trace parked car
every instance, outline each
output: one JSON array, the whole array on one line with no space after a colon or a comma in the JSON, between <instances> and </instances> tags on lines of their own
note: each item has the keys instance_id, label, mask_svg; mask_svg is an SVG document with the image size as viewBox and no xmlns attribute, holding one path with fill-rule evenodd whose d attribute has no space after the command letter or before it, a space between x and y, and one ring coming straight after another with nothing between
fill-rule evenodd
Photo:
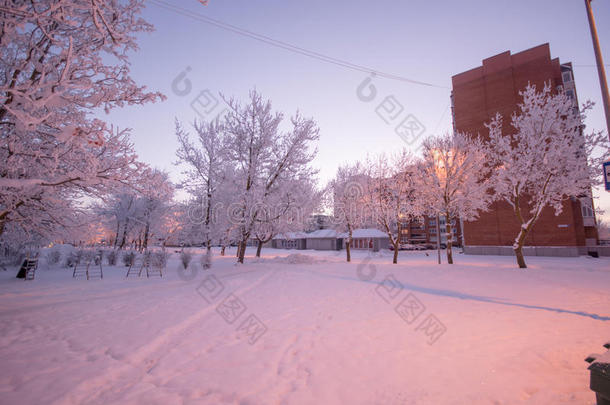
<instances>
[{"instance_id":1,"label":"parked car","mask_svg":"<svg viewBox=\"0 0 610 405\"><path fill-rule=\"evenodd\" d=\"M424 250L428 249L427 245L423 244L411 244L407 243L405 244L399 244L399 250L410 250L408 251L415 250ZM394 249L395 248L391 245L389 245L389 250L393 251Z\"/></svg>"}]
</instances>

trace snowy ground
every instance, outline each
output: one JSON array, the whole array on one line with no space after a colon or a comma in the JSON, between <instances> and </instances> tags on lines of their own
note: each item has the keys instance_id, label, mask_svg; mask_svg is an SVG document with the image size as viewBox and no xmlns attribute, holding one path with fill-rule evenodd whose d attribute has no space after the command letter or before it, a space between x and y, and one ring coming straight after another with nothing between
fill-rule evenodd
<instances>
[{"instance_id":1,"label":"snowy ground","mask_svg":"<svg viewBox=\"0 0 610 405\"><path fill-rule=\"evenodd\" d=\"M216 257L212 270L179 275L177 254L172 255L164 279L124 279L125 267L105 268L104 281L73 280L71 270L41 267L34 282L15 279L15 271L0 272L0 404L108 404L113 403L168 404L593 404L595 399L588 387L587 354L603 350L602 343L610 339L610 259L528 257L529 270L516 270L513 257L456 256L457 266L437 265L434 253L401 252L400 265L392 265L389 253L368 258L358 251L352 264L344 263L344 253L276 250L265 249L263 259L256 261L248 256L246 265L235 266L233 256ZM192 265L200 265L197 256Z\"/></svg>"}]
</instances>

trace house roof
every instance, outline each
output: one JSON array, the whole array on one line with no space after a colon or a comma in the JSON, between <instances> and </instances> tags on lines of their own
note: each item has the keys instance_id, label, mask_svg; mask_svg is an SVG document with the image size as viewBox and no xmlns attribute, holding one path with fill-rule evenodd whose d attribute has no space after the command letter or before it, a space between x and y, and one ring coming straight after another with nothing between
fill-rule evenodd
<instances>
[{"instance_id":1,"label":"house roof","mask_svg":"<svg viewBox=\"0 0 610 405\"><path fill-rule=\"evenodd\" d=\"M284 239L288 240L292 240L306 238L307 234L303 232L289 232L285 233L276 235L273 239L276 240Z\"/></svg>"},{"instance_id":2,"label":"house roof","mask_svg":"<svg viewBox=\"0 0 610 405\"><path fill-rule=\"evenodd\" d=\"M338 233L334 230L330 229L321 229L306 234L305 237L309 239L322 238L336 238L338 237Z\"/></svg>"},{"instance_id":3,"label":"house roof","mask_svg":"<svg viewBox=\"0 0 610 405\"><path fill-rule=\"evenodd\" d=\"M387 233L386 233L374 228L365 228L363 229L356 229L352 231L352 238L386 238L388 237ZM337 237L345 238L349 235L346 233L342 233Z\"/></svg>"}]
</instances>

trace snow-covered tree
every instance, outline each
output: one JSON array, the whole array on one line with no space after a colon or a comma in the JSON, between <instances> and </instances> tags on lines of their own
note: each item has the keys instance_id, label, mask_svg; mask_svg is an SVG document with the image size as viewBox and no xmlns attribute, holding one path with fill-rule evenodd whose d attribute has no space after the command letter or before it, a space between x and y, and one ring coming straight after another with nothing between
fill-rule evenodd
<instances>
[{"instance_id":1,"label":"snow-covered tree","mask_svg":"<svg viewBox=\"0 0 610 405\"><path fill-rule=\"evenodd\" d=\"M145 171L144 179L136 205L137 218L140 227L138 238L140 250L147 250L151 238L160 239L164 239L166 235L169 231L166 218L172 208L172 203L174 192L174 187L169 178L167 173L156 169Z\"/></svg>"},{"instance_id":2,"label":"snow-covered tree","mask_svg":"<svg viewBox=\"0 0 610 405\"><path fill-rule=\"evenodd\" d=\"M218 190L226 179L225 177L226 167L222 149L224 130L222 123L217 119L209 123L194 121L193 127L197 135L197 146L191 142L189 135L176 119L176 133L179 143L177 154L178 159L177 164L183 164L186 168L183 173L185 178L181 185L195 198L190 210L191 225L199 225L202 239L209 253L211 248L212 240L215 235L214 225L213 210L218 201L216 197Z\"/></svg>"},{"instance_id":3,"label":"snow-covered tree","mask_svg":"<svg viewBox=\"0 0 610 405\"><path fill-rule=\"evenodd\" d=\"M354 164L346 164L339 167L335 177L329 184L329 194L331 207L333 214L333 223L337 231L343 232L348 236L344 239L346 251L346 261L351 263L351 247L353 239L353 230L362 226L366 223L367 217L365 202L365 193L366 175L364 167L358 161Z\"/></svg>"},{"instance_id":4,"label":"snow-covered tree","mask_svg":"<svg viewBox=\"0 0 610 405\"><path fill-rule=\"evenodd\" d=\"M136 196L131 190L125 189L124 191L113 195L109 198L107 204L99 209L99 212L104 215L113 217L116 225L113 244L114 248L123 249L128 241L128 236L135 225L135 221L131 220L135 216L136 204Z\"/></svg>"},{"instance_id":5,"label":"snow-covered tree","mask_svg":"<svg viewBox=\"0 0 610 405\"><path fill-rule=\"evenodd\" d=\"M282 194L282 187L294 179L311 178L316 172L309 166L315 155L315 150L311 150L311 144L319 138L317 126L312 119L302 117L298 112L292 117L286 131L279 128L284 118L282 113L273 112L270 101L265 100L258 92L251 90L248 103L243 105L234 99L226 100L228 108L224 123L225 135L224 146L228 161L234 169L235 174L233 187L237 192L235 201L238 207L231 214L238 225L240 237L238 248L238 262L243 263L247 241L252 236L259 214L259 207L267 204L274 195Z\"/></svg>"},{"instance_id":6,"label":"snow-covered tree","mask_svg":"<svg viewBox=\"0 0 610 405\"><path fill-rule=\"evenodd\" d=\"M419 179L416 164L409 154L404 151L395 155L390 159L385 155L380 155L374 158L368 158L365 165L364 188L364 203L371 224L388 234L389 240L394 248L393 264L397 264L400 241L401 225L421 216L423 211L421 194L418 187Z\"/></svg>"},{"instance_id":7,"label":"snow-covered tree","mask_svg":"<svg viewBox=\"0 0 610 405\"><path fill-rule=\"evenodd\" d=\"M490 193L488 180L490 169L484 143L480 139L461 133L456 133L426 139L423 144L423 159L420 165L421 175L420 192L428 209L428 215L444 215L446 220L447 260L449 264L453 264L452 248L453 232L452 222L461 219L467 221L476 219L481 211L487 210L492 198ZM439 228L437 238L441 236Z\"/></svg>"},{"instance_id":8,"label":"snow-covered tree","mask_svg":"<svg viewBox=\"0 0 610 405\"><path fill-rule=\"evenodd\" d=\"M21 1L5 2L0 18L0 159L3 163L0 169L0 233L9 225L38 231L64 224L74 200L84 195L99 195L109 192L109 187L129 181L140 169L126 130L118 130L90 116L95 111L158 100L163 96L158 93L149 93L130 78L127 53L137 49L135 38L139 32L151 31L153 27L138 16L143 6L143 0L99 0L88 2L80 0L40 0L35 2Z\"/></svg>"},{"instance_id":9,"label":"snow-covered tree","mask_svg":"<svg viewBox=\"0 0 610 405\"><path fill-rule=\"evenodd\" d=\"M599 239L610 240L610 222L598 220L597 227L599 238Z\"/></svg>"},{"instance_id":10,"label":"snow-covered tree","mask_svg":"<svg viewBox=\"0 0 610 405\"><path fill-rule=\"evenodd\" d=\"M258 210L259 214L255 223L253 235L257 242L257 248L256 257L260 257L260 255L263 245L268 242L274 237L281 233L285 234L291 232L302 231L305 226L305 222L318 207L320 203L321 193L316 190L313 179L306 178L304 179L289 181L281 185L278 192L270 196L265 206Z\"/></svg>"},{"instance_id":11,"label":"snow-covered tree","mask_svg":"<svg viewBox=\"0 0 610 405\"><path fill-rule=\"evenodd\" d=\"M554 209L556 215L562 212L564 201L571 197L591 196L591 187L601 181L601 163L608 158L608 144L602 132L583 133L585 114L591 107L592 103L586 103L580 112L572 99L562 92L555 95L547 84L542 91L537 91L535 86L529 85L519 94L524 98L517 111L511 118L511 129L503 130L502 118L499 114L487 125L489 130L489 150L493 165L497 167L494 174L493 182L497 195L511 206L520 225L520 230L514 241L513 248L520 268L526 268L522 248L527 237L546 206Z\"/></svg>"},{"instance_id":12,"label":"snow-covered tree","mask_svg":"<svg viewBox=\"0 0 610 405\"><path fill-rule=\"evenodd\" d=\"M113 243L114 248L122 249L134 244L139 250L146 250L152 237L164 239L167 229L167 215L171 215L172 203L174 188L166 173L155 169L147 169L142 172L138 178L139 187L136 189L125 187L119 192L113 194L100 204L96 204L95 211L110 219L111 232L114 236Z\"/></svg>"}]
</instances>

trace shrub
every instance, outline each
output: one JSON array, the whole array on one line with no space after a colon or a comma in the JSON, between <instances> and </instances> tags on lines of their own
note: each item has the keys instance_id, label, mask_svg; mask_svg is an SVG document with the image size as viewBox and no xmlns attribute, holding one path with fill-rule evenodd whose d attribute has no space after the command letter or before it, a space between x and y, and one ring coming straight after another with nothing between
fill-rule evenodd
<instances>
[{"instance_id":1,"label":"shrub","mask_svg":"<svg viewBox=\"0 0 610 405\"><path fill-rule=\"evenodd\" d=\"M122 256L122 260L125 266L132 266L135 260L135 252L131 251L129 252L124 252Z\"/></svg>"},{"instance_id":2,"label":"shrub","mask_svg":"<svg viewBox=\"0 0 610 405\"><path fill-rule=\"evenodd\" d=\"M81 250L77 250L70 252L66 257L65 266L68 267L72 267L78 263L82 260L83 260L83 253L85 253Z\"/></svg>"},{"instance_id":3,"label":"shrub","mask_svg":"<svg viewBox=\"0 0 610 405\"><path fill-rule=\"evenodd\" d=\"M156 252L152 253L151 258L151 264L154 266L165 268L170 254L164 251L159 251L161 252Z\"/></svg>"},{"instance_id":4,"label":"shrub","mask_svg":"<svg viewBox=\"0 0 610 405\"><path fill-rule=\"evenodd\" d=\"M97 252L90 250L82 250L81 253L81 261L84 263L88 263L93 261Z\"/></svg>"},{"instance_id":5,"label":"shrub","mask_svg":"<svg viewBox=\"0 0 610 405\"><path fill-rule=\"evenodd\" d=\"M48 252L46 256L47 262L48 265L51 266L56 265L60 262L61 258L61 253L58 249L53 249Z\"/></svg>"},{"instance_id":6,"label":"shrub","mask_svg":"<svg viewBox=\"0 0 610 405\"><path fill-rule=\"evenodd\" d=\"M190 263L192 259L192 255L191 253L186 251L182 251L180 255L180 259L184 269L187 269L189 264Z\"/></svg>"},{"instance_id":7,"label":"shrub","mask_svg":"<svg viewBox=\"0 0 610 405\"><path fill-rule=\"evenodd\" d=\"M212 267L212 258L211 251L206 251L206 253L202 254L200 259L202 267L205 271L206 270Z\"/></svg>"},{"instance_id":8,"label":"shrub","mask_svg":"<svg viewBox=\"0 0 610 405\"><path fill-rule=\"evenodd\" d=\"M113 266L116 265L118 256L118 254L116 250L111 250L106 253L107 262L109 266Z\"/></svg>"}]
</instances>

